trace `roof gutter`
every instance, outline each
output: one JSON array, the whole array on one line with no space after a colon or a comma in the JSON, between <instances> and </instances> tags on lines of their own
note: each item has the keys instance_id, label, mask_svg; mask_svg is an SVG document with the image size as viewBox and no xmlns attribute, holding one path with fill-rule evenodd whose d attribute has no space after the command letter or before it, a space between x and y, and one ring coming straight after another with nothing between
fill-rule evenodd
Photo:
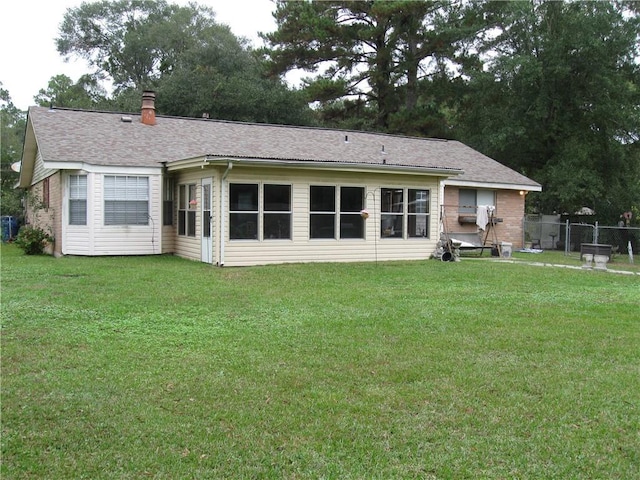
<instances>
[{"instance_id":1,"label":"roof gutter","mask_svg":"<svg viewBox=\"0 0 640 480\"><path fill-rule=\"evenodd\" d=\"M233 163L229 160L227 164L227 167L221 178L221 196L219 204L221 209L220 222L220 233L218 238L220 239L220 256L219 265L220 267L224 266L225 252L225 246L226 240L225 236L226 224L226 217L227 219L226 211L225 198L227 198L227 184L226 180L233 167Z\"/></svg>"}]
</instances>

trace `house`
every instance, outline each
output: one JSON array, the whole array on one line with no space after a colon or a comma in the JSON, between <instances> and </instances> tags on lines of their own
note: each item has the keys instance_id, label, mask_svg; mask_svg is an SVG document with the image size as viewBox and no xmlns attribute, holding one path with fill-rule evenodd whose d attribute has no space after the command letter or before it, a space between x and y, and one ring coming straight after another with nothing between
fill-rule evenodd
<instances>
[{"instance_id":1,"label":"house","mask_svg":"<svg viewBox=\"0 0 640 480\"><path fill-rule=\"evenodd\" d=\"M375 133L160 116L155 114L155 93L145 91L139 115L40 107L29 108L19 187L27 190L27 221L53 232L51 252L57 255L129 255L172 254L217 265L235 266L291 262L426 259L435 251L443 224L439 219L446 208L461 230L477 231L465 218L474 214L474 205L494 204L502 222L496 225L501 240L522 244L523 192L541 190L540 185L457 141L406 137Z\"/></svg>"}]
</instances>

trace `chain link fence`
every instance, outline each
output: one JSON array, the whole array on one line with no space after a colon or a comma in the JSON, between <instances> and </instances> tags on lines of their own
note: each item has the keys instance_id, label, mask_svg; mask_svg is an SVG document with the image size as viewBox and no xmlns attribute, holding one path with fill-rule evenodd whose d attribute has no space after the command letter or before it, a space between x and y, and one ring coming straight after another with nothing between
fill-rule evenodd
<instances>
[{"instance_id":1,"label":"chain link fence","mask_svg":"<svg viewBox=\"0 0 640 480\"><path fill-rule=\"evenodd\" d=\"M633 254L637 254L640 246L640 227L605 226L594 223L563 221L559 215L526 215L524 219L523 228L524 235L523 244L528 248L563 251L567 255L580 255L581 244L587 243L611 245L613 254L629 255L629 247Z\"/></svg>"}]
</instances>

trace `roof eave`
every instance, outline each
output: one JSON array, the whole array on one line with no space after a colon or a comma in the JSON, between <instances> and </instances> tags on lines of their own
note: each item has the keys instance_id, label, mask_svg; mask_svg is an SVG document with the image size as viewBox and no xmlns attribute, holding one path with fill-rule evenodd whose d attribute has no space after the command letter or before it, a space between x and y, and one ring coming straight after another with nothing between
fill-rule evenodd
<instances>
[{"instance_id":1,"label":"roof eave","mask_svg":"<svg viewBox=\"0 0 640 480\"><path fill-rule=\"evenodd\" d=\"M269 159L211 155L207 156L176 161L167 164L167 171L174 171L186 168L200 167L204 165L225 166L230 162L237 162L241 165L297 168L306 169L327 169L357 172L371 172L375 173L390 172L402 174L425 175L447 177L460 175L465 172L460 169L441 167L423 167L403 165L397 165L385 163L375 164L309 160Z\"/></svg>"},{"instance_id":2,"label":"roof eave","mask_svg":"<svg viewBox=\"0 0 640 480\"><path fill-rule=\"evenodd\" d=\"M471 188L477 188L511 190L534 192L542 192L542 186L538 183L533 184L516 182L512 183L490 182L471 181L455 178L452 179L447 179L444 181L445 185L456 186Z\"/></svg>"}]
</instances>

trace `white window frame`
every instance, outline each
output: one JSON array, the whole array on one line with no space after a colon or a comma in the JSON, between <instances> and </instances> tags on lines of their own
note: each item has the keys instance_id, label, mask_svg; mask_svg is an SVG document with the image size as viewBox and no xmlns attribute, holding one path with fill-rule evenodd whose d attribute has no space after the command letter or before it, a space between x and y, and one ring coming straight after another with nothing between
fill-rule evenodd
<instances>
[{"instance_id":1,"label":"white window frame","mask_svg":"<svg viewBox=\"0 0 640 480\"><path fill-rule=\"evenodd\" d=\"M258 241L260 238L260 232L261 228L260 221L260 184L252 182L234 182L229 184L228 194L229 216L229 239L232 241ZM243 201L239 193L241 192L234 192L234 188L240 186L255 187L255 205L252 199L245 198ZM241 216L250 216L255 220L239 223L241 224L233 223ZM232 201L232 195L238 193L238 197L237 201ZM238 227L244 227L244 233ZM238 208L231 209L234 204Z\"/></svg>"},{"instance_id":2,"label":"white window frame","mask_svg":"<svg viewBox=\"0 0 640 480\"><path fill-rule=\"evenodd\" d=\"M383 187L380 189L381 195L381 216L380 237L384 239L426 239L430 238L431 207L430 202L430 189L423 187ZM418 201L422 201L426 204L426 208L415 208ZM418 225L420 217L423 217L422 228ZM412 192L416 192L416 198L412 201ZM386 194L392 196L387 200L383 199ZM401 234L397 235L397 228L401 228ZM412 227L417 229L416 233L412 231ZM418 192L420 192L420 198L418 198ZM425 210L423 211L411 211L413 210ZM401 197L400 202L397 197Z\"/></svg>"},{"instance_id":3,"label":"white window frame","mask_svg":"<svg viewBox=\"0 0 640 480\"><path fill-rule=\"evenodd\" d=\"M87 187L88 177L85 173L78 175L69 175L69 199L68 212L69 214L68 225L87 225ZM76 216L81 218L76 220Z\"/></svg>"},{"instance_id":4,"label":"white window frame","mask_svg":"<svg viewBox=\"0 0 640 480\"><path fill-rule=\"evenodd\" d=\"M196 236L196 217L197 203L196 192L197 192L195 183L189 184L180 184L178 187L178 227L177 231L179 236L194 237Z\"/></svg>"},{"instance_id":5,"label":"white window frame","mask_svg":"<svg viewBox=\"0 0 640 480\"><path fill-rule=\"evenodd\" d=\"M292 236L293 221L292 200L293 188L291 184L281 183L270 183L262 183L262 193L261 197L262 201L262 220L260 223L262 226L262 240L291 240ZM284 187L288 188L288 208L283 210L267 210L267 204L272 202L267 202L267 190L271 187ZM267 230L270 217L283 217L287 215L288 223L288 228L287 226L288 235L284 235L280 234L276 236L267 235Z\"/></svg>"},{"instance_id":6,"label":"white window frame","mask_svg":"<svg viewBox=\"0 0 640 480\"><path fill-rule=\"evenodd\" d=\"M361 240L365 238L366 234L366 229L361 213L365 206L366 188L361 185L330 185L317 184L309 186L309 238L313 240L339 239L340 240ZM311 196L314 188L333 188L333 210L313 210L312 200ZM333 236L312 236L312 230L313 216L332 216ZM361 190L362 194L361 204L357 208L352 209L343 208L342 196L345 189L356 189ZM358 226L355 228L360 231L360 235L356 236L346 235L347 219L349 219Z\"/></svg>"},{"instance_id":7,"label":"white window frame","mask_svg":"<svg viewBox=\"0 0 640 480\"><path fill-rule=\"evenodd\" d=\"M430 238L430 221L431 217L430 212L430 190L425 188L407 188L407 195L408 204L407 209L407 236L410 238ZM415 199L412 200L412 192L416 192ZM411 231L415 228L415 232Z\"/></svg>"}]
</instances>

